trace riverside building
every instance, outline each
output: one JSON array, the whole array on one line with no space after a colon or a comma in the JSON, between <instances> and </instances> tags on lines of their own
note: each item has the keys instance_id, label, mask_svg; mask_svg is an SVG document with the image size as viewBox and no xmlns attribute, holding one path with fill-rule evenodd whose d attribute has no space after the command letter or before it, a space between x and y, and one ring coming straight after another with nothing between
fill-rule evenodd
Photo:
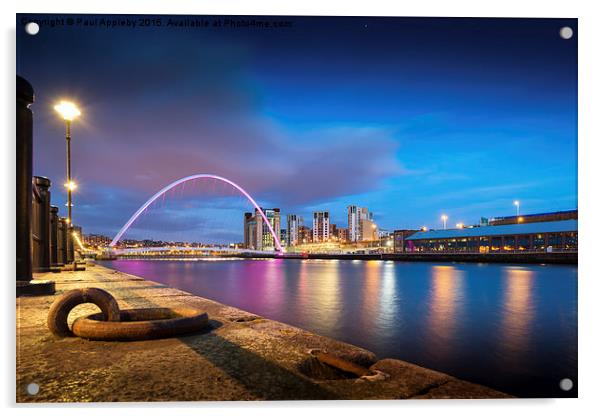
<instances>
[{"instance_id":1,"label":"riverside building","mask_svg":"<svg viewBox=\"0 0 602 416\"><path fill-rule=\"evenodd\" d=\"M314 243L328 241L330 236L330 220L328 211L323 211L319 212L313 212L313 225L312 229L313 233L313 237L312 239Z\"/></svg>"},{"instance_id":2,"label":"riverside building","mask_svg":"<svg viewBox=\"0 0 602 416\"><path fill-rule=\"evenodd\" d=\"M351 205L347 207L348 213L348 238L350 242L362 241L362 221L372 220L372 215L367 208Z\"/></svg>"},{"instance_id":3,"label":"riverside building","mask_svg":"<svg viewBox=\"0 0 602 416\"><path fill-rule=\"evenodd\" d=\"M294 214L287 214L287 236L286 245L290 247L298 245L300 242L300 229L303 225L303 219L301 216Z\"/></svg>"},{"instance_id":4,"label":"riverside building","mask_svg":"<svg viewBox=\"0 0 602 416\"><path fill-rule=\"evenodd\" d=\"M578 219L573 219L554 221L542 221L499 225L477 226L455 229L419 231L403 239L403 252L465 252L476 253L538 251L544 252L563 251L578 251Z\"/></svg>"},{"instance_id":5,"label":"riverside building","mask_svg":"<svg viewBox=\"0 0 602 416\"><path fill-rule=\"evenodd\" d=\"M248 212L244 214L244 244L245 248L255 250L275 250L276 245L273 236L270 231L268 226L256 208L253 214ZM280 232L280 208L265 209L261 208L272 228L276 233Z\"/></svg>"},{"instance_id":6,"label":"riverside building","mask_svg":"<svg viewBox=\"0 0 602 416\"><path fill-rule=\"evenodd\" d=\"M88 234L83 236L83 241L86 245L94 247L108 247L112 240L112 238L103 235L97 234Z\"/></svg>"},{"instance_id":7,"label":"riverside building","mask_svg":"<svg viewBox=\"0 0 602 416\"><path fill-rule=\"evenodd\" d=\"M358 241L375 241L379 240L379 231L377 226L375 222L370 219L360 219L360 235Z\"/></svg>"}]
</instances>

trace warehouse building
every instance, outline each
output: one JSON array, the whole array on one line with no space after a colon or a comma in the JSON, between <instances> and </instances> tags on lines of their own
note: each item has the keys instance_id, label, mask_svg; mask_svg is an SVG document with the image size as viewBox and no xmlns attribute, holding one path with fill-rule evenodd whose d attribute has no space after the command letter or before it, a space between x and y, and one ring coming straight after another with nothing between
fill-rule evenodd
<instances>
[{"instance_id":1,"label":"warehouse building","mask_svg":"<svg viewBox=\"0 0 602 416\"><path fill-rule=\"evenodd\" d=\"M577 251L578 247L578 219L568 220L520 223L501 225L479 226L455 229L420 231L404 238L404 252L462 252L483 253L509 251Z\"/></svg>"}]
</instances>

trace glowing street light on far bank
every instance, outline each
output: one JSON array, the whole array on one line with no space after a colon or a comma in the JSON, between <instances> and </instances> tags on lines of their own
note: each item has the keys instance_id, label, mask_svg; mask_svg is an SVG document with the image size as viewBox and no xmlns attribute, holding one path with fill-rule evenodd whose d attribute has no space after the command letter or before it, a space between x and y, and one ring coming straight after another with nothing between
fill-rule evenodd
<instances>
[{"instance_id":1,"label":"glowing street light on far bank","mask_svg":"<svg viewBox=\"0 0 602 416\"><path fill-rule=\"evenodd\" d=\"M444 213L441 217L441 220L443 221L443 225L444 231L447 227L447 224L448 216L445 214Z\"/></svg>"},{"instance_id":2,"label":"glowing street light on far bank","mask_svg":"<svg viewBox=\"0 0 602 416\"><path fill-rule=\"evenodd\" d=\"M456 225L456 229L457 228L461 229L464 228L464 224L462 223L457 223Z\"/></svg>"}]
</instances>

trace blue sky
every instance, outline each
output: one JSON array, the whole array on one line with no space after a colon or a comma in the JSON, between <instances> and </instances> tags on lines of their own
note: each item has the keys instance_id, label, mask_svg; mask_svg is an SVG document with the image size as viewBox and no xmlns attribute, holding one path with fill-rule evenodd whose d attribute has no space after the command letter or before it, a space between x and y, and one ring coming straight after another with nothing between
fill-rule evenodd
<instances>
[{"instance_id":1,"label":"blue sky","mask_svg":"<svg viewBox=\"0 0 602 416\"><path fill-rule=\"evenodd\" d=\"M127 28L107 29L72 26L44 27L35 38L18 31L17 73L27 78L37 91L34 172L62 183L64 160L61 124L52 113L52 103L65 96L81 104L84 116L74 127L74 170L81 185L76 200L75 219L89 232L112 235L147 198L172 180L196 173L214 173L236 181L266 206L278 206L285 213L299 213L309 218L313 209L329 210L338 225L345 225L347 204L369 206L382 229L438 227L440 214L447 213L451 222L475 223L482 217L514 214L513 200L520 199L522 213L572 209L577 207L577 25L576 19L277 18L267 18L292 22L287 28ZM158 216L147 233L168 239L173 215ZM179 238L193 240L204 233L201 225L178 233ZM200 216L204 215L202 194L180 197L193 200ZM576 35L568 41L559 37L559 28L570 25ZM56 189L53 198L63 206L63 189ZM18 23L33 16L18 15ZM235 218L231 230L241 230Z\"/></svg>"}]
</instances>

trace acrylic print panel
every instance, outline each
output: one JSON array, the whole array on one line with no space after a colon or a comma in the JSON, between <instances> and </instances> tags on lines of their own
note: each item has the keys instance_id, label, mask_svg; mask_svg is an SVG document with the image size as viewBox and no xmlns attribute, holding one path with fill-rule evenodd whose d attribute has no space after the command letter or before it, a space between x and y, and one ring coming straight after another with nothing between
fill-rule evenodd
<instances>
[{"instance_id":1,"label":"acrylic print panel","mask_svg":"<svg viewBox=\"0 0 602 416\"><path fill-rule=\"evenodd\" d=\"M154 401L577 397L577 23L576 19L400 18L259 16L18 15L17 20L17 331L16 400L20 402Z\"/></svg>"}]
</instances>

